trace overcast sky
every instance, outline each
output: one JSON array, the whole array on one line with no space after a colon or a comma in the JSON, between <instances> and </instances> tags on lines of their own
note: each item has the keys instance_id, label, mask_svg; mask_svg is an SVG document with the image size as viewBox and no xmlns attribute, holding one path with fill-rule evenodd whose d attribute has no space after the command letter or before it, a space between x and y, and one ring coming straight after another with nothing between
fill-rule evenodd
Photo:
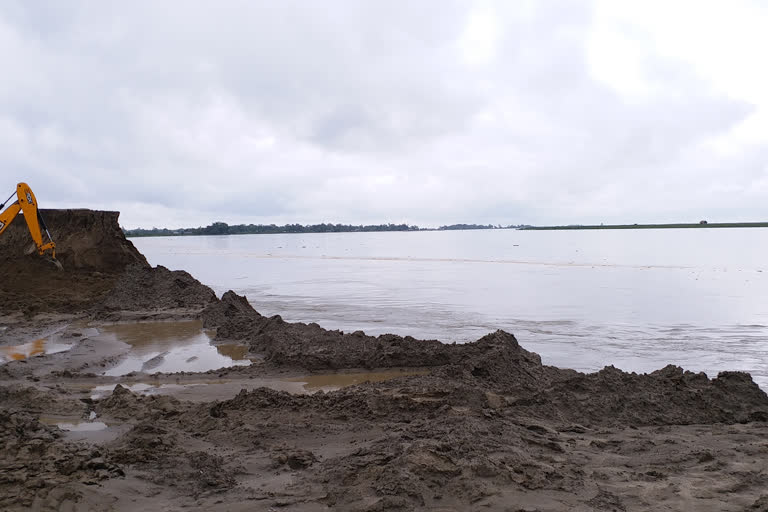
<instances>
[{"instance_id":1,"label":"overcast sky","mask_svg":"<svg viewBox=\"0 0 768 512\"><path fill-rule=\"evenodd\" d=\"M401 222L429 226L461 222L516 224L619 222L768 220L768 4L760 1L498 1L233 1L5 1L0 2L0 183L10 194L18 181L28 181L44 207L82 207L120 210L123 227L198 226L219 220L230 223Z\"/></svg>"}]
</instances>

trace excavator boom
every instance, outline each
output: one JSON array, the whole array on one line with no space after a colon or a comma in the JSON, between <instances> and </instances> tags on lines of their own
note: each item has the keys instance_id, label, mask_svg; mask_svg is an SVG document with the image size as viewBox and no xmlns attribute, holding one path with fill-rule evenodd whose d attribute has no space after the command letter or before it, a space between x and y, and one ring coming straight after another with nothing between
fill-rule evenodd
<instances>
[{"instance_id":1,"label":"excavator boom","mask_svg":"<svg viewBox=\"0 0 768 512\"><path fill-rule=\"evenodd\" d=\"M12 222L16 219L20 212L22 213L39 254L44 255L49 251L54 262L60 268L60 264L56 261L55 250L55 244L52 239L43 219L39 211L36 198L30 187L25 183L18 183L16 192L17 200L13 203L4 211L0 212L0 236L5 231ZM47 236L48 241L46 244L43 239L43 231ZM5 204L0 204L1 210Z\"/></svg>"}]
</instances>

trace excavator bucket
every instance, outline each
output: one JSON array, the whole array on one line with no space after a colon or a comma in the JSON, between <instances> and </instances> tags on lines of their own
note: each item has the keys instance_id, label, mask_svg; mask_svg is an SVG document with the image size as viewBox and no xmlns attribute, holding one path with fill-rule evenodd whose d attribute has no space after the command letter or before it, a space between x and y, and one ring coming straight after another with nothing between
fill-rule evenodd
<instances>
[{"instance_id":1,"label":"excavator bucket","mask_svg":"<svg viewBox=\"0 0 768 512\"><path fill-rule=\"evenodd\" d=\"M46 257L45 259L51 263L56 266L56 267L59 271L63 271L64 270L63 266L58 259L57 259L50 257Z\"/></svg>"}]
</instances>

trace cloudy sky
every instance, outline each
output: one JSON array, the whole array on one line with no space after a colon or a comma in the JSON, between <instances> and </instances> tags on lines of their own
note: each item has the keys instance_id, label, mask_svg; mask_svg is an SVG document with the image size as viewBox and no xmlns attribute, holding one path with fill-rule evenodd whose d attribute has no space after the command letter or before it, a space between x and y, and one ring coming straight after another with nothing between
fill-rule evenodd
<instances>
[{"instance_id":1,"label":"cloudy sky","mask_svg":"<svg viewBox=\"0 0 768 512\"><path fill-rule=\"evenodd\" d=\"M447 1L284 0L40 2L4 0L0 5L0 177L9 194L18 180L30 183L44 207L83 207L120 210L124 227L195 226L218 220L233 223L335 222L352 223L406 222L427 227L456 222L532 223L768 220L768 4L760 1Z\"/></svg>"}]
</instances>

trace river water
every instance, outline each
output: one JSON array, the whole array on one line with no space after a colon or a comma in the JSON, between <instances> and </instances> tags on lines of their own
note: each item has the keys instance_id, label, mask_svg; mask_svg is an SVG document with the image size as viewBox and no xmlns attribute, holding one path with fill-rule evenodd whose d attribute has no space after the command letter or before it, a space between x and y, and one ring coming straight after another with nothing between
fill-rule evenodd
<instances>
[{"instance_id":1,"label":"river water","mask_svg":"<svg viewBox=\"0 0 768 512\"><path fill-rule=\"evenodd\" d=\"M499 230L418 232L258 235L138 238L131 239L152 264L186 270L220 294L229 289L246 295L255 308L264 315L279 314L289 321L317 322L324 327L377 334L389 332L450 342L469 342L499 328L514 333L524 347L539 353L545 363L590 372L611 364L628 371L649 372L670 363L714 376L721 370L748 370L765 390L768 383L768 228L734 229L616 230L592 231L533 231Z\"/></svg>"}]
</instances>

